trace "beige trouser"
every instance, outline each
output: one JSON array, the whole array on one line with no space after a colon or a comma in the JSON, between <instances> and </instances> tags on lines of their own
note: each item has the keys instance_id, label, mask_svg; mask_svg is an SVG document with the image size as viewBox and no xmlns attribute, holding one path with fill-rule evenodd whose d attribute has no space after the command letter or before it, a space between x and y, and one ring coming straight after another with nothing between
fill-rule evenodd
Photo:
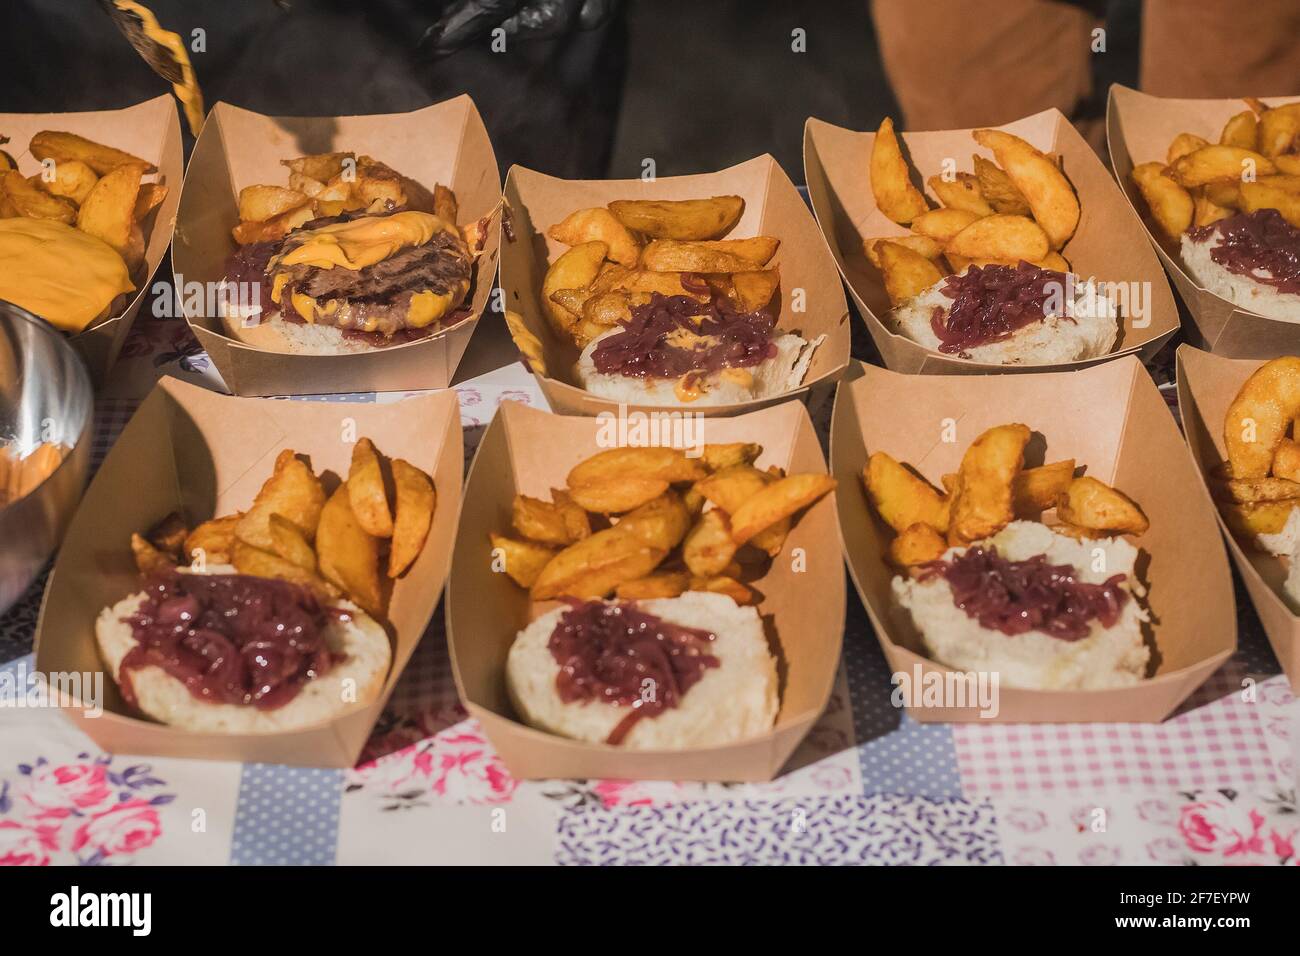
<instances>
[{"instance_id":1,"label":"beige trouser","mask_svg":"<svg viewBox=\"0 0 1300 956\"><path fill-rule=\"evenodd\" d=\"M871 6L886 71L902 110L904 128L918 130L998 125L1054 106L1070 117L1091 91L1090 60L1093 54L1093 29L1102 25L1086 10L1051 0L872 0ZM1150 94L1189 98L1300 94L1300 3L1295 0L1144 0L1140 84ZM1095 140L1096 128L1083 130Z\"/></svg>"}]
</instances>

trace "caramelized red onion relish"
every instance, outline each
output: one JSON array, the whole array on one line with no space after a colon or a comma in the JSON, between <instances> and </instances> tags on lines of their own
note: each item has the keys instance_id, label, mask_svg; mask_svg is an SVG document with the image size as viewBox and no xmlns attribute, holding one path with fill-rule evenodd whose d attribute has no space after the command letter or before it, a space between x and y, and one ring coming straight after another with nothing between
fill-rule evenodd
<instances>
[{"instance_id":1,"label":"caramelized red onion relish","mask_svg":"<svg viewBox=\"0 0 1300 956\"><path fill-rule=\"evenodd\" d=\"M136 704L129 672L154 665L183 682L194 697L213 703L250 705L262 710L273 710L293 700L307 681L324 674L343 658L328 649L323 634L331 614L341 614L323 608L307 588L285 581L238 574L197 575L168 572L146 578L145 598L134 614L124 619L138 643L123 657L118 680L127 703Z\"/></svg>"},{"instance_id":2,"label":"caramelized red onion relish","mask_svg":"<svg viewBox=\"0 0 1300 956\"><path fill-rule=\"evenodd\" d=\"M957 353L974 347L1007 339L1021 328L1044 319L1049 298L1064 303L1068 277L1064 273L1040 268L1022 260L1016 267L1002 265L972 266L964 273L948 277L940 288L943 293L954 300L948 309L936 306L931 316L931 328L940 341L939 352Z\"/></svg>"},{"instance_id":3,"label":"caramelized red onion relish","mask_svg":"<svg viewBox=\"0 0 1300 956\"><path fill-rule=\"evenodd\" d=\"M678 378L690 372L706 374L724 369L756 366L777 354L773 336L776 319L769 311L741 312L725 297L717 296L703 302L686 295L667 296L653 292L650 302L631 308L631 317L618 332L600 341L591 355L597 372L645 378ZM669 343L669 336L678 331L709 338L688 349ZM708 291L702 279L696 284L689 278L683 278L683 286L692 291Z\"/></svg>"},{"instance_id":4,"label":"caramelized red onion relish","mask_svg":"<svg viewBox=\"0 0 1300 956\"><path fill-rule=\"evenodd\" d=\"M702 678L705 670L720 666L720 660L709 652L714 633L673 624L638 609L633 603L573 602L557 622L547 646L560 667L556 688L564 702L596 700L633 708L608 736L607 743L619 745L638 720L678 706L684 694Z\"/></svg>"},{"instance_id":5,"label":"caramelized red onion relish","mask_svg":"<svg viewBox=\"0 0 1300 956\"><path fill-rule=\"evenodd\" d=\"M995 547L973 546L949 560L937 560L921 567L921 580L943 577L951 588L955 606L985 627L1013 636L1035 630L1069 642L1088 637L1092 620L1108 628L1116 623L1129 596L1127 590L1120 586L1126 576L1118 573L1099 585L1081 581L1070 565L1050 565L1043 554L1025 560L1013 561L1000 556Z\"/></svg>"},{"instance_id":6,"label":"caramelized red onion relish","mask_svg":"<svg viewBox=\"0 0 1300 956\"><path fill-rule=\"evenodd\" d=\"M1245 276L1286 293L1300 294L1300 230L1286 221L1276 209L1263 209L1248 213L1240 213L1206 226L1190 230L1188 235L1195 242L1205 242L1217 234L1222 239L1210 252L1211 259L1233 273Z\"/></svg>"}]
</instances>

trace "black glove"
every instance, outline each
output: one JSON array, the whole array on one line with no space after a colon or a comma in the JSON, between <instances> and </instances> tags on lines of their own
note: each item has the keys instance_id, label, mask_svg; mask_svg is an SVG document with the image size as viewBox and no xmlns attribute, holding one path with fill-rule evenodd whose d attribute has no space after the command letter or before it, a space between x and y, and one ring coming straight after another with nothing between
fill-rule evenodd
<instances>
[{"instance_id":1,"label":"black glove","mask_svg":"<svg viewBox=\"0 0 1300 956\"><path fill-rule=\"evenodd\" d=\"M425 32L420 42L421 51L435 58L449 55L488 35L495 27L501 27L509 38L522 39L555 37L576 30L590 30L602 24L612 13L615 0L454 0L443 11L438 20Z\"/></svg>"}]
</instances>

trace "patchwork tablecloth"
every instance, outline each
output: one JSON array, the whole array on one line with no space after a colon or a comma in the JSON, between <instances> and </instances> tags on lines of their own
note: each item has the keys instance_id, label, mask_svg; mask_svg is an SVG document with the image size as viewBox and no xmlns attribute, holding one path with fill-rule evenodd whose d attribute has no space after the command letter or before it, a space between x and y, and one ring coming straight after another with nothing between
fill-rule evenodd
<instances>
[{"instance_id":1,"label":"patchwork tablecloth","mask_svg":"<svg viewBox=\"0 0 1300 956\"><path fill-rule=\"evenodd\" d=\"M600 780L516 781L455 697L439 609L357 767L346 771L116 756L101 753L56 710L0 709L0 864L628 863L1131 864L1241 863L1296 864L1300 825L1296 802L1300 710L1240 589L1240 649L1176 715L1161 725L922 725L891 704L889 670L856 594L850 586L844 656L829 707L781 776L769 784L728 785ZM131 414L145 386L161 372L218 386L220 380L182 322L142 320L97 410L95 448L97 463ZM468 458L501 399L544 404L530 376L516 363L458 385ZM31 666L31 646L43 580L0 620L0 671L18 676ZM829 420L830 396L822 393L809 401L823 437ZM340 401L399 401L402 394L333 396Z\"/></svg>"}]
</instances>

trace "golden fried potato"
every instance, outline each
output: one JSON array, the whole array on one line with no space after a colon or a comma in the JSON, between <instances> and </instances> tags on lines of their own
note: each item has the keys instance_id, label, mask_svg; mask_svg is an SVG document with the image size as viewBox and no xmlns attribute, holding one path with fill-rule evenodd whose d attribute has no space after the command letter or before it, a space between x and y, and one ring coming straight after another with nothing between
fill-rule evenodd
<instances>
[{"instance_id":1,"label":"golden fried potato","mask_svg":"<svg viewBox=\"0 0 1300 956\"><path fill-rule=\"evenodd\" d=\"M104 175L121 166L132 165L140 167L144 173L156 172L156 167L142 159L125 152L92 141L73 133L57 131L42 131L34 135L30 142L30 151L37 160L53 159L57 164L69 161L79 161L90 167L97 174Z\"/></svg>"},{"instance_id":2,"label":"golden fried potato","mask_svg":"<svg viewBox=\"0 0 1300 956\"><path fill-rule=\"evenodd\" d=\"M756 443L736 442L735 443L705 444L702 449L701 460L710 471L717 471L734 465L752 464L762 452L762 445Z\"/></svg>"},{"instance_id":3,"label":"golden fried potato","mask_svg":"<svg viewBox=\"0 0 1300 956\"><path fill-rule=\"evenodd\" d=\"M1149 521L1138 505L1121 492L1091 476L1083 476L1073 480L1057 500L1057 517L1064 522L1094 532L1129 534L1143 534L1149 527Z\"/></svg>"},{"instance_id":4,"label":"golden fried potato","mask_svg":"<svg viewBox=\"0 0 1300 956\"><path fill-rule=\"evenodd\" d=\"M263 222L286 212L309 204L311 197L295 190L273 185L250 185L240 191L238 199L238 213L241 220L247 222Z\"/></svg>"},{"instance_id":5,"label":"golden fried potato","mask_svg":"<svg viewBox=\"0 0 1300 956\"><path fill-rule=\"evenodd\" d=\"M1189 132L1184 132L1175 137L1167 150L1166 164L1172 164L1183 156L1210 144L1205 138Z\"/></svg>"},{"instance_id":6,"label":"golden fried potato","mask_svg":"<svg viewBox=\"0 0 1300 956\"><path fill-rule=\"evenodd\" d=\"M257 548L244 541L236 539L232 547L231 562L238 573L259 577L284 580L310 589L322 603L329 603L340 597L340 590L317 574L275 553Z\"/></svg>"},{"instance_id":7,"label":"golden fried potato","mask_svg":"<svg viewBox=\"0 0 1300 956\"><path fill-rule=\"evenodd\" d=\"M317 568L317 559L312 547L298 527L282 515L272 513L269 518L268 527L272 543L271 552L315 574Z\"/></svg>"},{"instance_id":8,"label":"golden fried potato","mask_svg":"<svg viewBox=\"0 0 1300 956\"><path fill-rule=\"evenodd\" d=\"M354 445L346 484L352 511L364 530L375 537L388 538L393 535L393 521L379 455L370 439L362 437Z\"/></svg>"},{"instance_id":9,"label":"golden fried potato","mask_svg":"<svg viewBox=\"0 0 1300 956\"><path fill-rule=\"evenodd\" d=\"M1205 193L1198 193L1193 199L1193 208L1192 227L1203 227L1231 216L1235 210L1215 204Z\"/></svg>"},{"instance_id":10,"label":"golden fried potato","mask_svg":"<svg viewBox=\"0 0 1300 956\"><path fill-rule=\"evenodd\" d=\"M626 228L655 239L671 239L691 241L720 239L734 227L743 213L745 206L743 197L731 195L700 199L670 201L666 200L620 200L607 204L610 211Z\"/></svg>"},{"instance_id":11,"label":"golden fried potato","mask_svg":"<svg viewBox=\"0 0 1300 956\"><path fill-rule=\"evenodd\" d=\"M660 239L651 241L641 253L640 268L656 272L726 273L749 272L765 264L775 253L779 241L770 237L756 237L752 239L699 242Z\"/></svg>"},{"instance_id":12,"label":"golden fried potato","mask_svg":"<svg viewBox=\"0 0 1300 956\"><path fill-rule=\"evenodd\" d=\"M870 176L872 192L877 206L884 215L899 224L906 224L927 211L929 207L924 195L912 184L908 165L903 155L894 127L892 118L886 117L880 125L875 136L870 161Z\"/></svg>"},{"instance_id":13,"label":"golden fried potato","mask_svg":"<svg viewBox=\"0 0 1300 956\"><path fill-rule=\"evenodd\" d=\"M770 476L748 464L739 464L717 471L712 475L696 483L695 488L707 500L729 514L734 513L743 503L770 483Z\"/></svg>"},{"instance_id":14,"label":"golden fried potato","mask_svg":"<svg viewBox=\"0 0 1300 956\"><path fill-rule=\"evenodd\" d=\"M1004 261L1040 261L1050 252L1049 237L1037 222L1026 217L998 214L974 221L951 238L945 246L945 251L973 259L992 259Z\"/></svg>"},{"instance_id":15,"label":"golden fried potato","mask_svg":"<svg viewBox=\"0 0 1300 956\"><path fill-rule=\"evenodd\" d=\"M1230 118L1224 127L1219 140L1221 144L1254 151L1258 151L1257 118L1252 111L1247 110L1237 114Z\"/></svg>"},{"instance_id":16,"label":"golden fried potato","mask_svg":"<svg viewBox=\"0 0 1300 956\"><path fill-rule=\"evenodd\" d=\"M951 181L940 175L931 176L926 183L945 207L965 210L979 217L991 215L996 211L983 197L978 177L970 173L957 173Z\"/></svg>"},{"instance_id":17,"label":"golden fried potato","mask_svg":"<svg viewBox=\"0 0 1300 956\"><path fill-rule=\"evenodd\" d=\"M582 318L587 301L595 297L591 289L558 289L549 296L550 301L560 306L568 312L575 318ZM618 296L627 294L623 293L607 293L602 297L611 295Z\"/></svg>"},{"instance_id":18,"label":"golden fried potato","mask_svg":"<svg viewBox=\"0 0 1300 956\"><path fill-rule=\"evenodd\" d=\"M341 484L323 505L315 532L316 553L321 576L339 588L364 610L372 614L383 614L383 592L378 566L379 554L378 539L366 533L353 513L346 484Z\"/></svg>"},{"instance_id":19,"label":"golden fried potato","mask_svg":"<svg viewBox=\"0 0 1300 956\"><path fill-rule=\"evenodd\" d=\"M984 218L968 210L957 208L941 208L924 213L912 220L911 229L918 235L936 240L941 246L945 245L956 235L977 220Z\"/></svg>"},{"instance_id":20,"label":"golden fried potato","mask_svg":"<svg viewBox=\"0 0 1300 956\"><path fill-rule=\"evenodd\" d=\"M869 498L883 520L897 532L902 532L914 524L925 523L941 532L947 531L949 521L948 504L940 493L927 482L884 452L874 452L869 458L863 473L864 484Z\"/></svg>"},{"instance_id":21,"label":"golden fried potato","mask_svg":"<svg viewBox=\"0 0 1300 956\"><path fill-rule=\"evenodd\" d=\"M250 508L239 520L234 533L239 539L268 552L274 548L269 528L269 516L275 513L281 514L298 527L309 541L313 539L326 497L318 479L308 466L296 457L292 450L284 449L277 457L271 477L263 484Z\"/></svg>"},{"instance_id":22,"label":"golden fried potato","mask_svg":"<svg viewBox=\"0 0 1300 956\"><path fill-rule=\"evenodd\" d=\"M668 553L665 549L657 549L645 544L637 536L615 526L595 533L557 553L544 567L531 587L531 595L534 600L549 600L563 595L580 598L599 598L610 594L622 583L643 578L652 572Z\"/></svg>"},{"instance_id":23,"label":"golden fried potato","mask_svg":"<svg viewBox=\"0 0 1300 956\"><path fill-rule=\"evenodd\" d=\"M520 587L531 588L543 569L557 552L553 549L531 541L522 541L494 533L489 534L492 550L501 552L504 570Z\"/></svg>"},{"instance_id":24,"label":"golden fried potato","mask_svg":"<svg viewBox=\"0 0 1300 956\"><path fill-rule=\"evenodd\" d=\"M691 517L681 498L671 490L625 514L616 526L639 539L643 543L657 549L668 551L680 544L690 527Z\"/></svg>"},{"instance_id":25,"label":"golden fried potato","mask_svg":"<svg viewBox=\"0 0 1300 956\"><path fill-rule=\"evenodd\" d=\"M1238 188L1241 199L1241 209L1246 212L1252 212L1264 209L1274 209L1293 226L1300 228L1300 193L1260 182L1242 182Z\"/></svg>"},{"instance_id":26,"label":"golden fried potato","mask_svg":"<svg viewBox=\"0 0 1300 956\"><path fill-rule=\"evenodd\" d=\"M662 447L624 446L600 452L577 464L567 475L567 483L571 490L580 486L602 483L611 479L621 479L630 477L659 479L670 483L695 482L707 477L708 473L700 459L687 457L681 449Z\"/></svg>"},{"instance_id":27,"label":"golden fried potato","mask_svg":"<svg viewBox=\"0 0 1300 956\"><path fill-rule=\"evenodd\" d=\"M611 272L599 278L592 286L593 292L623 291L631 294L646 295L657 292L665 296L684 295L704 301L709 297L707 290L702 292L697 289L688 289L682 283L683 277L689 274L678 272L656 272L639 269L625 270L618 272Z\"/></svg>"},{"instance_id":28,"label":"golden fried potato","mask_svg":"<svg viewBox=\"0 0 1300 956\"><path fill-rule=\"evenodd\" d=\"M777 268L733 273L731 277L734 297L738 308L743 312L753 312L761 310L770 304L780 284L780 274Z\"/></svg>"},{"instance_id":29,"label":"golden fried potato","mask_svg":"<svg viewBox=\"0 0 1300 956\"><path fill-rule=\"evenodd\" d=\"M3 193L16 210L19 215L28 218L50 219L71 225L77 218L77 208L71 201L62 197L52 195L31 182L14 169L4 173L0 183Z\"/></svg>"},{"instance_id":30,"label":"golden fried potato","mask_svg":"<svg viewBox=\"0 0 1300 956\"><path fill-rule=\"evenodd\" d=\"M829 475L809 473L792 475L774 481L748 499L730 516L732 535L737 545L744 545L761 532L809 506L835 488L836 480Z\"/></svg>"},{"instance_id":31,"label":"golden fried potato","mask_svg":"<svg viewBox=\"0 0 1300 956\"><path fill-rule=\"evenodd\" d=\"M981 194L996 213L1031 216L1032 211L1028 203L1004 170L993 162L979 155L974 155L972 159L976 177L979 183Z\"/></svg>"},{"instance_id":32,"label":"golden fried potato","mask_svg":"<svg viewBox=\"0 0 1300 956\"><path fill-rule=\"evenodd\" d=\"M606 256L617 263L631 267L636 265L641 254L640 245L630 231L607 209L603 207L576 210L560 222L553 225L546 231L549 237L572 247L595 241L603 242L608 248Z\"/></svg>"},{"instance_id":33,"label":"golden fried potato","mask_svg":"<svg viewBox=\"0 0 1300 956\"><path fill-rule=\"evenodd\" d=\"M134 220L138 223L144 220L150 213L164 202L169 192L168 187L160 183L142 183L140 187L132 214Z\"/></svg>"},{"instance_id":34,"label":"golden fried potato","mask_svg":"<svg viewBox=\"0 0 1300 956\"><path fill-rule=\"evenodd\" d=\"M1247 171L1257 176L1276 172L1276 168L1270 160L1259 153L1238 147L1218 144L1203 147L1182 157L1168 168L1167 175L1184 188L1190 188L1218 180L1231 180L1240 182Z\"/></svg>"},{"instance_id":35,"label":"golden fried potato","mask_svg":"<svg viewBox=\"0 0 1300 956\"><path fill-rule=\"evenodd\" d=\"M1061 493L1066 490L1074 477L1075 459L1066 459L1023 470L1015 476L1012 487L1013 509L1016 515L1032 515L1054 507Z\"/></svg>"},{"instance_id":36,"label":"golden fried potato","mask_svg":"<svg viewBox=\"0 0 1300 956\"><path fill-rule=\"evenodd\" d=\"M889 544L889 559L896 567L907 568L924 564L939 559L948 550L948 545L943 535L931 525L918 522L903 529Z\"/></svg>"},{"instance_id":37,"label":"golden fried potato","mask_svg":"<svg viewBox=\"0 0 1300 956\"><path fill-rule=\"evenodd\" d=\"M1201 187L1201 191L1208 200L1218 206L1235 209L1240 207L1241 203L1239 188L1240 183L1236 181L1217 181L1209 183Z\"/></svg>"},{"instance_id":38,"label":"golden fried potato","mask_svg":"<svg viewBox=\"0 0 1300 956\"><path fill-rule=\"evenodd\" d=\"M1300 482L1300 443L1288 438L1283 438L1278 445L1273 457L1271 469L1272 473L1275 477L1292 481Z\"/></svg>"},{"instance_id":39,"label":"golden fried potato","mask_svg":"<svg viewBox=\"0 0 1300 956\"><path fill-rule=\"evenodd\" d=\"M1278 477L1265 477L1263 478L1232 478L1215 482L1212 489L1216 499L1246 504L1295 499L1300 499L1300 483L1286 478Z\"/></svg>"},{"instance_id":40,"label":"golden fried potato","mask_svg":"<svg viewBox=\"0 0 1300 956\"><path fill-rule=\"evenodd\" d=\"M1228 502L1219 502L1218 506L1230 530L1234 533L1249 539L1261 534L1278 534L1283 530L1297 502L1289 500L1247 504Z\"/></svg>"},{"instance_id":41,"label":"golden fried potato","mask_svg":"<svg viewBox=\"0 0 1300 956\"><path fill-rule=\"evenodd\" d=\"M341 174L347 164L355 171L356 155L351 152L335 152L331 153L314 154L290 159L281 160L280 164L288 168L293 173L324 183L328 182Z\"/></svg>"},{"instance_id":42,"label":"golden fried potato","mask_svg":"<svg viewBox=\"0 0 1300 956\"><path fill-rule=\"evenodd\" d=\"M1300 155L1296 154L1284 154L1272 157L1274 164L1281 173L1292 175L1300 175Z\"/></svg>"},{"instance_id":43,"label":"golden fried potato","mask_svg":"<svg viewBox=\"0 0 1300 956\"><path fill-rule=\"evenodd\" d=\"M320 215L334 215L344 210L325 211L309 204L288 211L263 222L242 222L232 228L232 235L236 243L242 245L255 242L268 241L282 238L292 230Z\"/></svg>"},{"instance_id":44,"label":"golden fried potato","mask_svg":"<svg viewBox=\"0 0 1300 956\"><path fill-rule=\"evenodd\" d=\"M1015 477L1023 469L1023 451L1031 436L1030 429L1021 423L994 426L981 434L968 448L963 457L951 503L947 534L950 545L968 545L998 532L1014 518L1012 487Z\"/></svg>"},{"instance_id":45,"label":"golden fried potato","mask_svg":"<svg viewBox=\"0 0 1300 956\"><path fill-rule=\"evenodd\" d=\"M433 194L433 213L444 221L453 225L457 223L459 211L457 199L454 192L448 187L440 183L435 183Z\"/></svg>"},{"instance_id":46,"label":"golden fried potato","mask_svg":"<svg viewBox=\"0 0 1300 956\"><path fill-rule=\"evenodd\" d=\"M222 564L229 563L235 539L236 527L243 516L242 512L209 520L201 523L191 531L184 541L182 556L184 561L189 562L200 559L207 564Z\"/></svg>"},{"instance_id":47,"label":"golden fried potato","mask_svg":"<svg viewBox=\"0 0 1300 956\"><path fill-rule=\"evenodd\" d=\"M559 257L547 270L542 285L542 306L556 333L566 334L577 318L566 309L551 300L552 294L561 289L578 289L589 285L596 277L609 250L608 245L602 241L592 241L575 245Z\"/></svg>"},{"instance_id":48,"label":"golden fried potato","mask_svg":"<svg viewBox=\"0 0 1300 956\"><path fill-rule=\"evenodd\" d=\"M1257 133L1258 139L1258 151L1267 158L1291 152L1300 133L1300 115L1295 112L1281 109L1270 109L1259 117Z\"/></svg>"},{"instance_id":49,"label":"golden fried potato","mask_svg":"<svg viewBox=\"0 0 1300 956\"><path fill-rule=\"evenodd\" d=\"M516 531L526 539L545 544L563 546L573 543L577 538L572 535L560 507L553 503L536 498L515 494L512 506L512 523Z\"/></svg>"},{"instance_id":50,"label":"golden fried potato","mask_svg":"<svg viewBox=\"0 0 1300 956\"><path fill-rule=\"evenodd\" d=\"M615 592L617 598L621 600L644 600L677 597L688 589L691 583L691 575L684 571L660 571L635 580L625 582L618 585Z\"/></svg>"},{"instance_id":51,"label":"golden fried potato","mask_svg":"<svg viewBox=\"0 0 1300 956\"><path fill-rule=\"evenodd\" d=\"M573 501L587 511L599 514L617 514L630 511L663 494L669 488L670 482L660 478L628 476L624 477L613 477L577 486L570 486L568 490Z\"/></svg>"},{"instance_id":52,"label":"golden fried potato","mask_svg":"<svg viewBox=\"0 0 1300 956\"><path fill-rule=\"evenodd\" d=\"M300 173L291 171L288 178L289 189L303 194L311 198L315 198L321 195L325 188L325 183Z\"/></svg>"},{"instance_id":53,"label":"golden fried potato","mask_svg":"<svg viewBox=\"0 0 1300 956\"><path fill-rule=\"evenodd\" d=\"M741 542L735 541L727 514L719 509L715 508L703 513L693 527L687 532L682 547L682 560L694 575L704 577L720 574L731 562Z\"/></svg>"},{"instance_id":54,"label":"golden fried potato","mask_svg":"<svg viewBox=\"0 0 1300 956\"><path fill-rule=\"evenodd\" d=\"M1275 454L1291 422L1300 412L1300 357L1284 356L1262 364L1246 381L1225 414L1224 441L1232 476L1236 478L1261 478L1267 476Z\"/></svg>"},{"instance_id":55,"label":"golden fried potato","mask_svg":"<svg viewBox=\"0 0 1300 956\"><path fill-rule=\"evenodd\" d=\"M876 246L881 258L885 289L891 304L895 306L925 291L943 278L944 274L934 263L905 246L887 241Z\"/></svg>"},{"instance_id":56,"label":"golden fried potato","mask_svg":"<svg viewBox=\"0 0 1300 956\"><path fill-rule=\"evenodd\" d=\"M1034 219L1046 235L1052 249L1059 250L1068 242L1076 230L1080 216L1079 202L1072 186L1056 162L1019 137L999 130L981 129L973 132L972 136L981 145L992 151L998 164L1030 207ZM1033 260L1043 258L1039 255L1024 257ZM968 254L957 248L958 254Z\"/></svg>"},{"instance_id":57,"label":"golden fried potato","mask_svg":"<svg viewBox=\"0 0 1300 956\"><path fill-rule=\"evenodd\" d=\"M425 544L436 507L436 492L431 476L402 459L393 459L391 464L395 491L395 511L392 541L389 554L387 573L390 578L399 577L419 555Z\"/></svg>"},{"instance_id":58,"label":"golden fried potato","mask_svg":"<svg viewBox=\"0 0 1300 956\"><path fill-rule=\"evenodd\" d=\"M85 163L77 160L68 160L56 164L54 171L54 178L48 181L40 179L40 187L52 195L66 198L80 206L100 177Z\"/></svg>"},{"instance_id":59,"label":"golden fried potato","mask_svg":"<svg viewBox=\"0 0 1300 956\"><path fill-rule=\"evenodd\" d=\"M562 489L552 489L552 502L560 513L570 541L576 541L591 535L590 519L587 512L572 499L568 492Z\"/></svg>"},{"instance_id":60,"label":"golden fried potato","mask_svg":"<svg viewBox=\"0 0 1300 956\"><path fill-rule=\"evenodd\" d=\"M688 590L723 594L731 598L737 605L746 606L757 603L757 597L753 590L733 577L726 575L717 575L713 576L691 576Z\"/></svg>"},{"instance_id":61,"label":"golden fried potato","mask_svg":"<svg viewBox=\"0 0 1300 956\"><path fill-rule=\"evenodd\" d=\"M77 228L104 241L130 261L126 254L135 224L134 211L141 183L142 167L134 165L123 165L105 174L97 181L79 208L76 222Z\"/></svg>"},{"instance_id":62,"label":"golden fried potato","mask_svg":"<svg viewBox=\"0 0 1300 956\"><path fill-rule=\"evenodd\" d=\"M943 253L943 245L938 239L925 235L870 238L862 240L864 251L869 261L877 268L883 270L883 266L879 253L879 244L886 242L892 242L903 246L933 262L938 260Z\"/></svg>"},{"instance_id":63,"label":"golden fried potato","mask_svg":"<svg viewBox=\"0 0 1300 956\"><path fill-rule=\"evenodd\" d=\"M133 533L130 540L131 548L137 569L141 574L148 574L176 567L176 562L174 558L156 547L150 542L137 533Z\"/></svg>"}]
</instances>

